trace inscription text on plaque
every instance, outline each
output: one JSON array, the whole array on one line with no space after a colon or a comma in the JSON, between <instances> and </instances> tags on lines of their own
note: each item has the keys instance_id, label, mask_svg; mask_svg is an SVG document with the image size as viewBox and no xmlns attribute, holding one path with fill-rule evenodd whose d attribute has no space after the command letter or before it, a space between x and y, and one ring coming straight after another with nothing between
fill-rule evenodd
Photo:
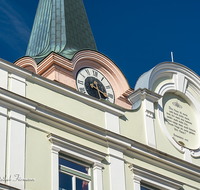
<instances>
[{"instance_id":1,"label":"inscription text on plaque","mask_svg":"<svg viewBox=\"0 0 200 190\"><path fill-rule=\"evenodd\" d=\"M171 136L181 145L186 147L190 149L197 149L199 144L199 138L198 131L195 114L194 113L190 105L182 98L172 93L166 93L163 98L164 118L166 127Z\"/></svg>"}]
</instances>

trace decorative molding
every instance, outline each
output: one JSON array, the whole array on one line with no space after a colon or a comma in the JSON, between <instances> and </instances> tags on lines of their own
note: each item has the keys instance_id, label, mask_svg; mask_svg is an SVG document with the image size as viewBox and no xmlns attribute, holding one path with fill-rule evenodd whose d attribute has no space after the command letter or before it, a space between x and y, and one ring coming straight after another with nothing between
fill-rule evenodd
<instances>
[{"instance_id":1,"label":"decorative molding","mask_svg":"<svg viewBox=\"0 0 200 190\"><path fill-rule=\"evenodd\" d=\"M50 53L44 60L42 60L38 66L38 74L41 75L45 72L53 65L57 65L63 68L64 68L69 71L73 71L74 69L72 64L69 59L66 58L54 52Z\"/></svg>"},{"instance_id":2,"label":"decorative molding","mask_svg":"<svg viewBox=\"0 0 200 190\"><path fill-rule=\"evenodd\" d=\"M133 104L133 108L137 109L140 105L143 100L144 116L144 121L146 132L146 144L150 146L156 148L155 132L154 125L154 103L158 101L162 96L151 91L146 89L139 89L129 95L129 99L132 104Z\"/></svg>"},{"instance_id":3,"label":"decorative molding","mask_svg":"<svg viewBox=\"0 0 200 190\"><path fill-rule=\"evenodd\" d=\"M140 100L148 99L149 101L153 102L153 103L158 101L162 96L147 89L139 89L135 91L128 96L129 101L133 104L131 105L133 105L139 101ZM138 105L139 106L134 109L136 109L140 106Z\"/></svg>"},{"instance_id":4,"label":"decorative molding","mask_svg":"<svg viewBox=\"0 0 200 190\"><path fill-rule=\"evenodd\" d=\"M188 81L189 80L187 80L185 75L179 72L173 74L173 78L176 90L183 93L184 94L185 94Z\"/></svg>"},{"instance_id":5,"label":"decorative molding","mask_svg":"<svg viewBox=\"0 0 200 190\"><path fill-rule=\"evenodd\" d=\"M26 113L30 111L35 109L36 103L33 102L24 97L7 90L0 88L0 103L5 107L7 107L14 110L18 110L19 112Z\"/></svg>"},{"instance_id":6,"label":"decorative molding","mask_svg":"<svg viewBox=\"0 0 200 190\"><path fill-rule=\"evenodd\" d=\"M173 138L169 133L165 125L164 121L163 110L163 105L162 100L161 98L158 102L158 117L160 124L162 128L162 129L169 140L174 146L174 147L182 153L184 153L186 149L187 148L184 148L176 142ZM178 92L174 89L176 89L175 84L167 83L162 86L161 86L159 90L159 94L163 95L167 92L173 92L178 95L180 95L181 93L182 92ZM186 90L184 94L186 100L190 100L190 102L189 102L195 109L198 114L200 114L200 105L194 96ZM200 155L198 150L193 150L194 152L194 154L190 154L195 157L199 157ZM197 115L196 117L198 118ZM182 94L183 95L183 92Z\"/></svg>"},{"instance_id":7,"label":"decorative molding","mask_svg":"<svg viewBox=\"0 0 200 190\"><path fill-rule=\"evenodd\" d=\"M50 142L59 149L60 149L60 152L64 152L68 154L73 155L73 157L77 157L79 159L84 160L91 163L100 162L108 155L102 152L97 151L79 144L68 140L53 134L50 134L47 136Z\"/></svg>"},{"instance_id":8,"label":"decorative molding","mask_svg":"<svg viewBox=\"0 0 200 190\"><path fill-rule=\"evenodd\" d=\"M14 64L19 66L23 68L25 68L29 66L31 66L33 69L35 74L36 72L37 74L37 65L34 59L30 57L24 57L20 59L15 62Z\"/></svg>"},{"instance_id":9,"label":"decorative molding","mask_svg":"<svg viewBox=\"0 0 200 190\"><path fill-rule=\"evenodd\" d=\"M57 154L59 154L60 150L60 149L52 145L51 149L52 151L52 153Z\"/></svg>"},{"instance_id":10,"label":"decorative molding","mask_svg":"<svg viewBox=\"0 0 200 190\"><path fill-rule=\"evenodd\" d=\"M132 165L131 164L130 169L133 173L134 182L139 183L143 182L144 183L163 190L179 190L182 186L183 188L184 183L173 179L163 175L146 169L136 165Z\"/></svg>"},{"instance_id":11,"label":"decorative molding","mask_svg":"<svg viewBox=\"0 0 200 190\"><path fill-rule=\"evenodd\" d=\"M96 162L93 164L93 168L96 169L102 169L103 168L103 164L100 162Z\"/></svg>"},{"instance_id":12,"label":"decorative molding","mask_svg":"<svg viewBox=\"0 0 200 190\"><path fill-rule=\"evenodd\" d=\"M137 176L133 174L134 190L141 190L141 178L140 178Z\"/></svg>"},{"instance_id":13,"label":"decorative molding","mask_svg":"<svg viewBox=\"0 0 200 190\"><path fill-rule=\"evenodd\" d=\"M191 163L187 162L186 162L183 160L167 154L163 152L155 150L156 149L137 143L135 143L135 144L130 147L132 148L130 148L124 152L126 155L133 156L138 159L146 163L148 163L157 167L162 168L171 172L175 173L184 177L195 181L199 181L200 175L200 167ZM134 164L127 161L125 162L128 162L130 164Z\"/></svg>"},{"instance_id":14,"label":"decorative molding","mask_svg":"<svg viewBox=\"0 0 200 190\"><path fill-rule=\"evenodd\" d=\"M93 175L94 179L93 180L94 186L94 190L103 190L103 181L102 172L103 164L100 162L108 155L106 154L98 151L87 147L77 143L70 141L66 139L53 134L50 134L47 136L52 145L52 190L58 190L59 178L59 171L58 167L59 163L58 162L59 156L58 152L68 155L72 157L87 162L85 163L93 164L94 168L93 169Z\"/></svg>"}]
</instances>

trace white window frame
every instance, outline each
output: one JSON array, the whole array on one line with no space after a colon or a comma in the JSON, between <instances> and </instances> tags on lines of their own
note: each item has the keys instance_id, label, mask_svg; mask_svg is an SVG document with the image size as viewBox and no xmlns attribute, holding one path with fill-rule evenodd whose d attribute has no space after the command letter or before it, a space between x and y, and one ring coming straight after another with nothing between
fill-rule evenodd
<instances>
[{"instance_id":1,"label":"white window frame","mask_svg":"<svg viewBox=\"0 0 200 190\"><path fill-rule=\"evenodd\" d=\"M52 176L52 190L59 190L59 154L61 153L72 158L74 158L77 160L81 160L93 166L93 180L92 178L93 186L93 190L103 190L103 179L102 172L103 164L101 163L103 159L107 156L107 154L90 148L76 143L63 138L53 134L49 134L47 137L52 144L51 148L52 172L51 170Z\"/></svg>"},{"instance_id":2,"label":"white window frame","mask_svg":"<svg viewBox=\"0 0 200 190\"><path fill-rule=\"evenodd\" d=\"M164 190L179 190L182 186L183 188L184 183L181 182L170 178L160 174L135 165L131 165L130 168L133 173L134 189L135 190L141 190L141 183L143 183L152 187L153 189L153 187Z\"/></svg>"},{"instance_id":3,"label":"white window frame","mask_svg":"<svg viewBox=\"0 0 200 190\"><path fill-rule=\"evenodd\" d=\"M92 190L92 181L91 170L91 166L89 165L84 164L75 160L69 158L62 155L61 155L58 157L66 160L67 160L71 162L74 162L76 164L89 168L88 173L89 174L87 174L83 172L81 172L75 169L73 169L64 165L59 164L59 168L61 166L62 167L68 169L72 171L75 171L76 173L80 173L80 175L73 174L73 172L67 171L60 169L59 170L59 172L72 176L72 189L75 190L76 190L76 178L83 180L88 182L88 190ZM91 178L90 180L84 177L79 176L82 175L84 175L89 177Z\"/></svg>"}]
</instances>

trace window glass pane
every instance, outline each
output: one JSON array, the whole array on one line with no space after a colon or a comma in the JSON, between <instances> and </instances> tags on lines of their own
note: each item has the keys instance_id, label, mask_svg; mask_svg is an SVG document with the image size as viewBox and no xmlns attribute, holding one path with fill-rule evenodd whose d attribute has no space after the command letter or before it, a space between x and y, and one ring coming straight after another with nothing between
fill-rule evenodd
<instances>
[{"instance_id":1,"label":"window glass pane","mask_svg":"<svg viewBox=\"0 0 200 190\"><path fill-rule=\"evenodd\" d=\"M75 163L68 160L62 159L64 158L59 158L59 164L63 165L68 167L82 172L88 174L88 167L85 167L81 165Z\"/></svg>"},{"instance_id":2,"label":"window glass pane","mask_svg":"<svg viewBox=\"0 0 200 190\"><path fill-rule=\"evenodd\" d=\"M76 178L76 190L88 190L88 182L85 181L80 179Z\"/></svg>"},{"instance_id":3,"label":"window glass pane","mask_svg":"<svg viewBox=\"0 0 200 190\"><path fill-rule=\"evenodd\" d=\"M141 190L150 190L144 187L141 187Z\"/></svg>"},{"instance_id":4,"label":"window glass pane","mask_svg":"<svg viewBox=\"0 0 200 190\"><path fill-rule=\"evenodd\" d=\"M144 184L146 185L143 184L141 187L141 190L160 190L158 188L152 187L148 185Z\"/></svg>"},{"instance_id":5,"label":"window glass pane","mask_svg":"<svg viewBox=\"0 0 200 190\"><path fill-rule=\"evenodd\" d=\"M61 172L59 172L59 190L72 190L72 176L65 174Z\"/></svg>"}]
</instances>

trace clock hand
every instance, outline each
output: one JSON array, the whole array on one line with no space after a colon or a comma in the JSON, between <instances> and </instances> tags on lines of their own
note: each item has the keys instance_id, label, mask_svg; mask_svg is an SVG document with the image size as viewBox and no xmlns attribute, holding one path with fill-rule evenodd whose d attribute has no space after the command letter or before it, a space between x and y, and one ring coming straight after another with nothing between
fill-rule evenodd
<instances>
[{"instance_id":1,"label":"clock hand","mask_svg":"<svg viewBox=\"0 0 200 190\"><path fill-rule=\"evenodd\" d=\"M95 80L94 83L96 86L93 85L93 83L89 85L91 86L91 87L96 89L98 92L100 98L101 98L100 94L101 92L104 96L105 97L106 97L107 99L108 95L100 90L99 89L97 85L97 82ZM100 92L100 93L99 94L99 92Z\"/></svg>"},{"instance_id":2,"label":"clock hand","mask_svg":"<svg viewBox=\"0 0 200 190\"><path fill-rule=\"evenodd\" d=\"M93 85L93 83L89 85L91 86L91 87L96 89L99 95L100 100L101 98L101 96L99 91L101 90L98 89L97 82L95 80L94 83L96 86Z\"/></svg>"},{"instance_id":3,"label":"clock hand","mask_svg":"<svg viewBox=\"0 0 200 190\"><path fill-rule=\"evenodd\" d=\"M105 97L107 98L109 96L107 94L99 90L104 96Z\"/></svg>"}]
</instances>

